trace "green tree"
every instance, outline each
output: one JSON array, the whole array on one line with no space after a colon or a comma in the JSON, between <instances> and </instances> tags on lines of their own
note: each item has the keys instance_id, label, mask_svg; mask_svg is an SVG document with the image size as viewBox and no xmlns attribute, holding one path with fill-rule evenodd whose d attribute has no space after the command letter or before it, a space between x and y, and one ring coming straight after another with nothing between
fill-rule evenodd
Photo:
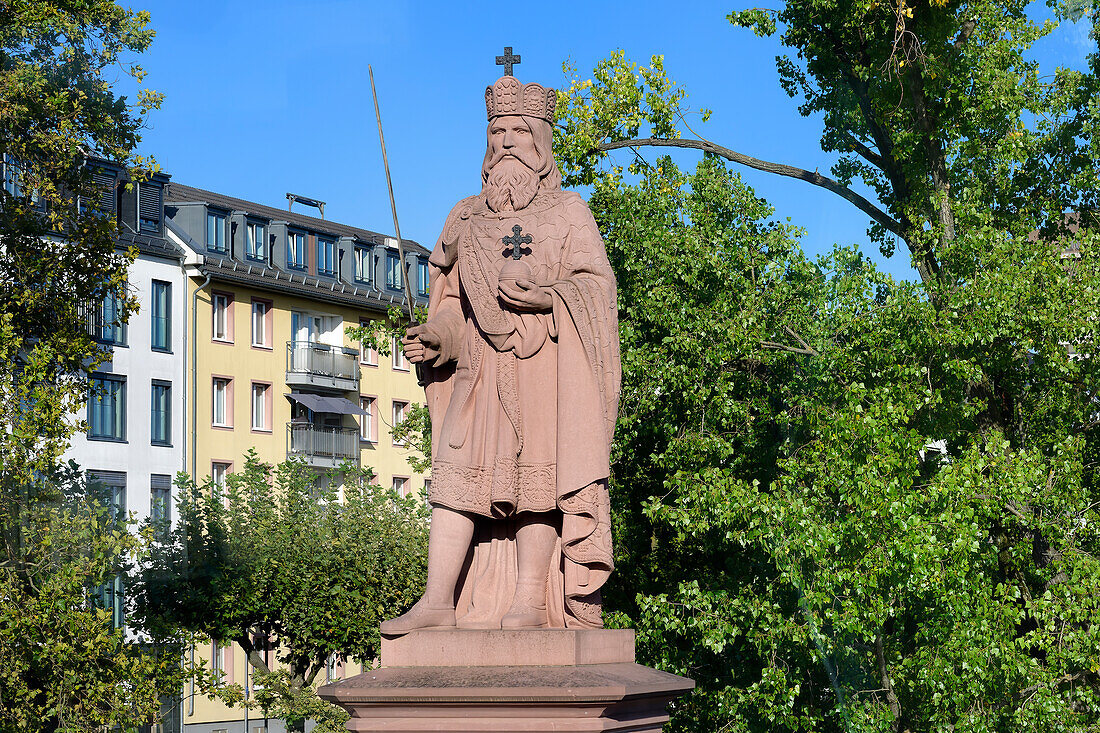
<instances>
[{"instance_id":1,"label":"green tree","mask_svg":"<svg viewBox=\"0 0 1100 733\"><path fill-rule=\"evenodd\" d=\"M829 185L872 216L872 241L888 246L888 231L910 249L919 281L894 281L849 246L812 261L797 248L797 231L769 221L773 212L720 159L767 169L703 138L681 140L686 95L664 75L659 57L641 69L616 53L563 95L556 148L570 182L592 185L591 204L619 280L624 381L612 480L618 558L609 599L614 623L637 626L642 660L697 678L699 689L676 708L674 730L1091 730L1100 716L1100 518L1098 514L1100 239L1089 215L1096 192L1096 57L1088 74L1061 70L1042 84L1024 54L1049 25L1033 27L1020 5L998 4L891 6L789 3L777 16L800 61L780 61L781 78L807 94L804 112L825 112L825 149L844 151ZM668 158L633 158L629 171L608 162L607 149L654 146L701 148L705 157L690 175ZM858 175L871 185L874 203L847 187ZM766 30L774 14L733 14Z\"/></svg>"},{"instance_id":2,"label":"green tree","mask_svg":"<svg viewBox=\"0 0 1100 733\"><path fill-rule=\"evenodd\" d=\"M87 375L105 356L87 332L85 307L113 294L120 301L119 318L125 320L133 306L123 286L130 255L117 251L114 220L78 203L98 197L85 163L88 156L102 156L123 165L147 163L132 156L146 112L159 105L159 95L145 90L134 104L119 96L111 86L118 69L140 80L143 72L128 58L146 49L152 38L147 15L101 0L89 2L7 2L0 9L0 156L4 176L0 196L0 418L0 598L0 728L7 730L87 730L155 722L162 695L174 693L179 670L171 650L127 644L123 630L111 627L111 615L89 606L89 589L117 572L140 551L139 538L106 519L78 475L58 463L78 425L74 415L87 398Z\"/></svg>"},{"instance_id":3,"label":"green tree","mask_svg":"<svg viewBox=\"0 0 1100 733\"><path fill-rule=\"evenodd\" d=\"M176 481L181 491L178 526L153 552L137 592L138 614L153 633L167 636L182 628L222 642L234 643L246 653L264 691L246 702L301 728L307 718L325 722L330 730L342 730L343 712L316 697L312 686L332 655L370 663L379 655L379 621L410 605L421 593L426 571L427 519L424 504L373 484L370 471L347 465L318 481L318 474L300 461L287 461L273 468L248 453L242 471L229 475L224 492L207 482L199 487L182 473ZM246 704L242 687L217 684L211 691L233 704ZM274 645L278 668L269 668L258 639Z\"/></svg>"}]
</instances>

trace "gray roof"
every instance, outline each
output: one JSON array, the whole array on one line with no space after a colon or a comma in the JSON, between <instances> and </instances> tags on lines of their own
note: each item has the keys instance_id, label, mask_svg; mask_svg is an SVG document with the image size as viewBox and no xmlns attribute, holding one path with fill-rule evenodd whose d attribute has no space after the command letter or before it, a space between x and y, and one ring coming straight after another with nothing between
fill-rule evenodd
<instances>
[{"instance_id":1,"label":"gray roof","mask_svg":"<svg viewBox=\"0 0 1100 733\"><path fill-rule=\"evenodd\" d=\"M204 203L231 211L240 211L274 221L285 221L296 226L333 235L352 237L371 244L382 244L388 235L290 211L232 197L202 189L171 182L165 186L165 204L174 203ZM407 251L425 255L430 252L417 242L402 238Z\"/></svg>"},{"instance_id":2,"label":"gray roof","mask_svg":"<svg viewBox=\"0 0 1100 733\"><path fill-rule=\"evenodd\" d=\"M183 259L185 253L176 244L159 234L136 233L122 226L115 237L119 247L127 248L134 246L142 254L166 258L179 261Z\"/></svg>"}]
</instances>

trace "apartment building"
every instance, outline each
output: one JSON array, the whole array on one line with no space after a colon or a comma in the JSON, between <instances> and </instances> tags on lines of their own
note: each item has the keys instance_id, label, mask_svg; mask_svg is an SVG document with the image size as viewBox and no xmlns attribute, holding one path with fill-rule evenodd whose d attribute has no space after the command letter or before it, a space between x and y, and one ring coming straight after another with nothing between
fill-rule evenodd
<instances>
[{"instance_id":1,"label":"apartment building","mask_svg":"<svg viewBox=\"0 0 1100 733\"><path fill-rule=\"evenodd\" d=\"M88 431L74 435L64 459L73 460L106 488L114 511L171 522L175 503L172 486L176 473L185 469L185 412L186 388L184 380L186 284L181 265L183 251L164 237L163 194L169 176L158 174L143 182L129 181L126 171L105 161L89 161L102 193L99 200L88 204L118 216L118 248L135 248L138 256L129 269L127 286L142 306L125 325L118 321L114 297L88 308L88 330L111 354L93 376L85 415ZM113 611L116 625L124 625L125 580L119 577L99 590L101 604Z\"/></svg>"},{"instance_id":2,"label":"apartment building","mask_svg":"<svg viewBox=\"0 0 1100 733\"><path fill-rule=\"evenodd\" d=\"M378 482L406 494L423 492L426 479L413 473L408 463L409 449L393 440L390 430L424 394L399 348L384 356L363 347L349 336L348 328L383 317L391 306L404 304L403 270L395 240L374 232L173 182L165 189L165 230L167 239L182 251L190 339L186 371L189 396L186 437L189 472L218 484L237 468L251 447L262 461L276 463L295 456L322 473L347 461L372 469ZM182 724L188 733L277 733L283 729L279 720L246 721L243 709L230 709L189 689L185 690ZM240 649L210 645L195 651L234 682L249 684L249 668ZM407 263L418 304L427 305L427 250L413 242L405 241ZM337 676L358 672L335 663L329 674Z\"/></svg>"}]
</instances>

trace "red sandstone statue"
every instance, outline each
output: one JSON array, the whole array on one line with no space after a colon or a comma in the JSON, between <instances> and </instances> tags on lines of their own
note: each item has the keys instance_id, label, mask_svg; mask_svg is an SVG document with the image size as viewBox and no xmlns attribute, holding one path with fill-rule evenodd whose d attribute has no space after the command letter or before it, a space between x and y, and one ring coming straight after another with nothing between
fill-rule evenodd
<instances>
[{"instance_id":1,"label":"red sandstone statue","mask_svg":"<svg viewBox=\"0 0 1100 733\"><path fill-rule=\"evenodd\" d=\"M506 75L486 90L488 144L482 170L483 192L460 201L451 211L430 260L430 298L427 322L409 329L403 343L408 360L422 365L433 432L432 483L428 498L432 508L426 593L406 614L381 624L382 633L390 635L427 627L498 628L590 628L602 626L600 589L613 567L608 490L609 449L617 412L620 376L615 282L599 232L584 200L575 192L563 192L551 144L556 91Z\"/></svg>"}]
</instances>

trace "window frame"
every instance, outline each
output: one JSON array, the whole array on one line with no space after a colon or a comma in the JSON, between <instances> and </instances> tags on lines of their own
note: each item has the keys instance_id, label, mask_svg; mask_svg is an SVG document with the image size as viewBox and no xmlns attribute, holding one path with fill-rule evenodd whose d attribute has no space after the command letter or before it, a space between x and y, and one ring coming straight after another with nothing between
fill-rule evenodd
<instances>
[{"instance_id":1,"label":"window frame","mask_svg":"<svg viewBox=\"0 0 1100 733\"><path fill-rule=\"evenodd\" d=\"M222 291L212 291L211 298L212 315L211 328L211 340L216 343L223 343L230 344L234 343L234 331L233 327L234 315L233 303L235 299L233 293ZM219 313L218 302L220 298L224 303L224 335L218 336L218 317Z\"/></svg>"},{"instance_id":2,"label":"window frame","mask_svg":"<svg viewBox=\"0 0 1100 733\"><path fill-rule=\"evenodd\" d=\"M248 219L245 224L245 259L250 261L266 263L268 254L267 227L266 223L258 220ZM257 230L259 233L259 242L257 247L256 236Z\"/></svg>"},{"instance_id":3,"label":"window frame","mask_svg":"<svg viewBox=\"0 0 1100 733\"><path fill-rule=\"evenodd\" d=\"M226 240L226 229L227 215L224 213L208 209L206 221L206 248L208 252L224 255L229 255L228 243ZM210 242L211 234L214 234L215 243Z\"/></svg>"},{"instance_id":4,"label":"window frame","mask_svg":"<svg viewBox=\"0 0 1100 733\"><path fill-rule=\"evenodd\" d=\"M250 343L252 348L261 349L270 351L273 347L273 301L259 298L252 298L250 310ZM256 310L257 305L263 306L264 310L262 322L263 332L261 341L256 340L256 325L257 321Z\"/></svg>"},{"instance_id":5,"label":"window frame","mask_svg":"<svg viewBox=\"0 0 1100 733\"><path fill-rule=\"evenodd\" d=\"M399 339L395 336L392 337L391 354L391 367L394 371L409 372L411 369L410 363L405 356Z\"/></svg>"},{"instance_id":6,"label":"window frame","mask_svg":"<svg viewBox=\"0 0 1100 733\"><path fill-rule=\"evenodd\" d=\"M226 375L211 375L212 390L211 415L211 428L232 430L234 426L233 393L233 378ZM218 383L224 383L222 411L224 422L218 422Z\"/></svg>"},{"instance_id":7,"label":"window frame","mask_svg":"<svg viewBox=\"0 0 1100 733\"><path fill-rule=\"evenodd\" d=\"M250 417L251 433L271 433L273 422L272 416L273 406L273 386L271 382L252 380L250 390ZM262 413L260 426L256 425L257 387L263 387L261 407Z\"/></svg>"},{"instance_id":8,"label":"window frame","mask_svg":"<svg viewBox=\"0 0 1100 733\"><path fill-rule=\"evenodd\" d=\"M335 277L336 273L336 240L322 235L315 235L315 253L316 273L319 276L330 277ZM322 269L322 246L327 257L325 259L326 269Z\"/></svg>"},{"instance_id":9,"label":"window frame","mask_svg":"<svg viewBox=\"0 0 1100 733\"><path fill-rule=\"evenodd\" d=\"M404 498L408 497L411 483L411 479L409 476L395 475L391 477L391 487L400 497ZM398 482L400 482L400 487L398 486Z\"/></svg>"},{"instance_id":10,"label":"window frame","mask_svg":"<svg viewBox=\"0 0 1100 733\"><path fill-rule=\"evenodd\" d=\"M150 414L151 418L150 431L150 445L172 447L172 418L171 401L172 383L167 380L152 379L151 384L151 391ZM163 422L164 438L156 438L157 418L157 397L158 389L163 391L164 406L162 420Z\"/></svg>"},{"instance_id":11,"label":"window frame","mask_svg":"<svg viewBox=\"0 0 1100 733\"><path fill-rule=\"evenodd\" d=\"M150 344L152 350L164 353L172 353L172 283L167 281L153 279L151 283L150 296L151 305L150 310ZM158 319L164 323L164 341L163 345L157 343L158 328L157 327ZM158 291L163 292L163 305L166 313L158 313Z\"/></svg>"},{"instance_id":12,"label":"window frame","mask_svg":"<svg viewBox=\"0 0 1100 733\"><path fill-rule=\"evenodd\" d=\"M386 254L385 277L387 289L398 291L402 291L404 287L404 271L399 254L391 250L387 249ZM391 263L395 263L397 267L391 267Z\"/></svg>"},{"instance_id":13,"label":"window frame","mask_svg":"<svg viewBox=\"0 0 1100 733\"><path fill-rule=\"evenodd\" d=\"M126 394L127 375L103 374L98 373L91 376L89 382L89 397L87 406L86 421L88 425L87 440L127 443ZM98 433L93 432L98 421L93 419L93 400L101 399L95 392L95 387L97 382L110 382L118 385L118 391L111 396L114 407L113 411L115 416L110 422L113 428L117 427L120 435L115 435L113 430L109 433L102 432Z\"/></svg>"},{"instance_id":14,"label":"window frame","mask_svg":"<svg viewBox=\"0 0 1100 733\"><path fill-rule=\"evenodd\" d=\"M392 445L396 447L407 447L407 442L398 440L392 435L393 429L407 418L407 413L411 406L409 401L395 399L391 401L391 433ZM399 404L403 406L400 411L400 420L398 408Z\"/></svg>"},{"instance_id":15,"label":"window frame","mask_svg":"<svg viewBox=\"0 0 1100 733\"><path fill-rule=\"evenodd\" d=\"M417 263L417 294L424 297L429 296L429 287L430 271L428 265L428 261L424 258L418 256Z\"/></svg>"},{"instance_id":16,"label":"window frame","mask_svg":"<svg viewBox=\"0 0 1100 733\"><path fill-rule=\"evenodd\" d=\"M122 347L127 347L127 324L119 320L117 314L119 310L119 296L115 291L110 291L96 304L91 316L92 320L91 330L93 338L100 344ZM108 325L106 319L106 309L109 301L111 304L113 319ZM110 335L104 335L109 331Z\"/></svg>"},{"instance_id":17,"label":"window frame","mask_svg":"<svg viewBox=\"0 0 1100 733\"><path fill-rule=\"evenodd\" d=\"M377 368L378 364L378 352L375 348L367 346L360 341L359 348L359 365ZM359 323L360 327L370 327L371 321L367 319L360 319Z\"/></svg>"},{"instance_id":18,"label":"window frame","mask_svg":"<svg viewBox=\"0 0 1100 733\"><path fill-rule=\"evenodd\" d=\"M362 284L370 284L372 280L372 248L364 246L356 245L353 250L353 278L354 282Z\"/></svg>"},{"instance_id":19,"label":"window frame","mask_svg":"<svg viewBox=\"0 0 1100 733\"><path fill-rule=\"evenodd\" d=\"M307 257L307 235L303 232L288 230L286 234L286 265L287 269L299 271L306 271L308 266ZM300 264L295 260L291 259L292 252L297 255L297 250L296 245L292 246L292 242L297 242L301 241L301 259Z\"/></svg>"},{"instance_id":20,"label":"window frame","mask_svg":"<svg viewBox=\"0 0 1100 733\"><path fill-rule=\"evenodd\" d=\"M360 394L359 398L360 408L365 410L368 414L359 416L360 420L360 429L359 434L361 443L377 444L378 440L378 398L374 395L370 395Z\"/></svg>"}]
</instances>

